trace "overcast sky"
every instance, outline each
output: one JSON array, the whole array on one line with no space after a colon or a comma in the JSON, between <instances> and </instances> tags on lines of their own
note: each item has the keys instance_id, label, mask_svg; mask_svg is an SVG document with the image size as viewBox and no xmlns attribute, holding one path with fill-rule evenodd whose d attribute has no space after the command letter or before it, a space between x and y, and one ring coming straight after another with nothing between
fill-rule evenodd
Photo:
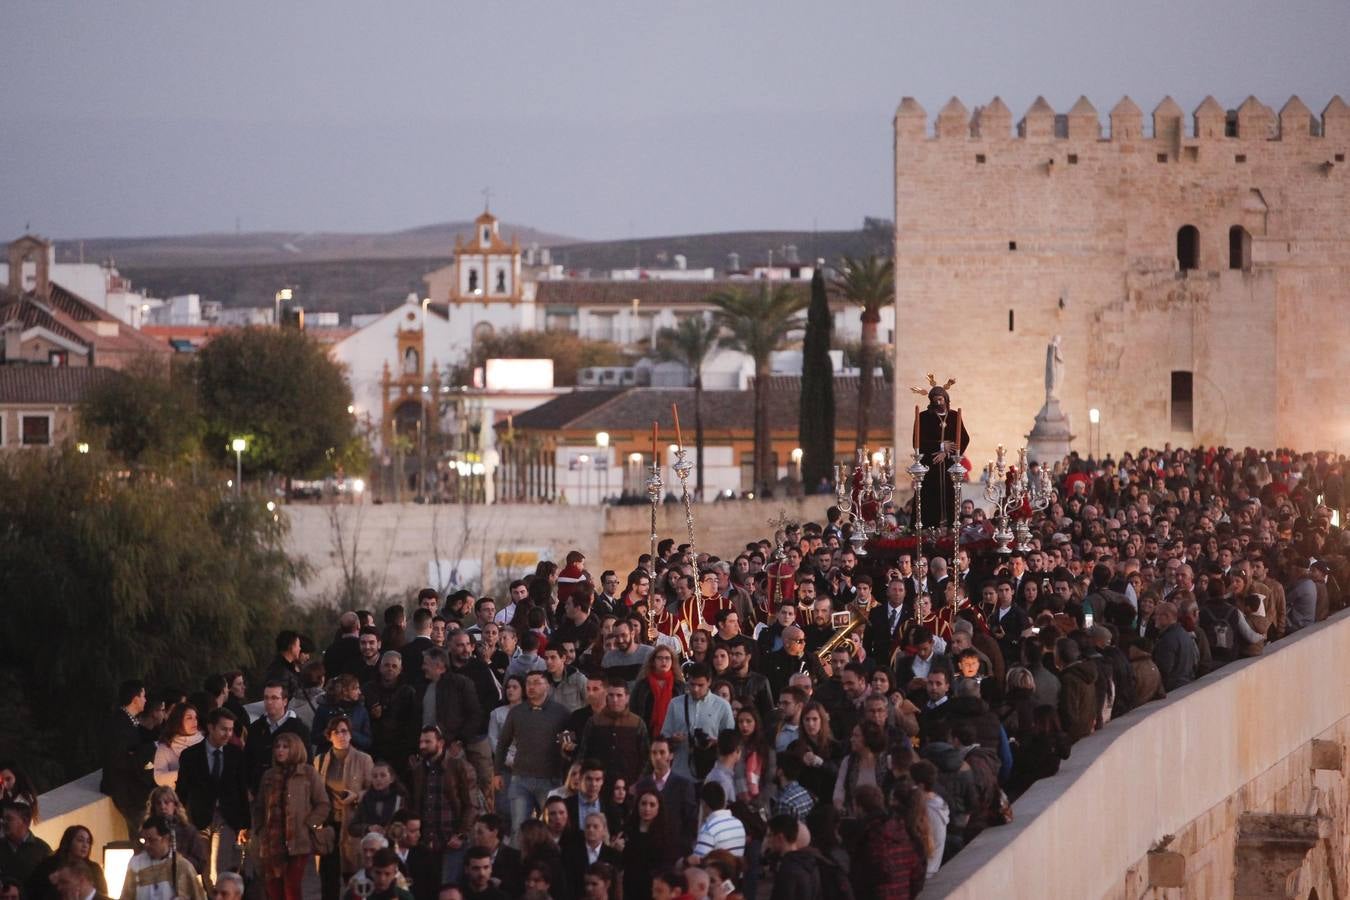
<instances>
[{"instance_id":1,"label":"overcast sky","mask_svg":"<svg viewBox=\"0 0 1350 900\"><path fill-rule=\"evenodd\" d=\"M1335 92L1350 98L1350 3L1345 0L989 0L802 0L645 2L601 0L438 0L428 3L243 0L219 3L14 1L5 3L0 102L0 235L15 235L26 225L55 238L243 230L384 231L473 216L490 184L495 211L511 221L588 239L762 228L851 228L865 215L891 216L891 116L902 95L915 95L932 114L954 93L970 107L1001 94L1018 118L1038 93L1063 112L1083 93L1104 113L1126 92L1147 111L1169 92L1189 111L1209 92L1230 108L1252 92L1277 109L1294 92L1318 113Z\"/></svg>"}]
</instances>

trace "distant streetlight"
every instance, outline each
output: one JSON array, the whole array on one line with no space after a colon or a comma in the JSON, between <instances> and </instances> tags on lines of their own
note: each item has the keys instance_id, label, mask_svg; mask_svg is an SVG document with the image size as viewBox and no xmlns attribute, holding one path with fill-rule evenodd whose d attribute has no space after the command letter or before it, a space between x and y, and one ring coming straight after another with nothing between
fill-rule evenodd
<instances>
[{"instance_id":1,"label":"distant streetlight","mask_svg":"<svg viewBox=\"0 0 1350 900\"><path fill-rule=\"evenodd\" d=\"M246 449L247 445L246 439L242 437L236 437L232 439L230 447L236 454L236 478L234 483L235 493L237 497L241 494L242 482L242 453Z\"/></svg>"},{"instance_id":2,"label":"distant streetlight","mask_svg":"<svg viewBox=\"0 0 1350 900\"><path fill-rule=\"evenodd\" d=\"M355 413L355 406L350 403L347 407L347 414L351 415Z\"/></svg>"},{"instance_id":3,"label":"distant streetlight","mask_svg":"<svg viewBox=\"0 0 1350 900\"><path fill-rule=\"evenodd\" d=\"M610 437L609 432L601 431L596 434L596 446L602 449L608 448L610 443Z\"/></svg>"},{"instance_id":4,"label":"distant streetlight","mask_svg":"<svg viewBox=\"0 0 1350 900\"><path fill-rule=\"evenodd\" d=\"M1090 440L1089 455L1094 458L1099 451L1100 435L1100 421L1101 415L1099 409L1094 407L1089 410L1088 415L1090 426Z\"/></svg>"},{"instance_id":5,"label":"distant streetlight","mask_svg":"<svg viewBox=\"0 0 1350 900\"><path fill-rule=\"evenodd\" d=\"M280 326L281 322L280 317L280 304L283 302L289 302L293 300L293 290L288 287L277 291L274 298L274 324Z\"/></svg>"},{"instance_id":6,"label":"distant streetlight","mask_svg":"<svg viewBox=\"0 0 1350 900\"><path fill-rule=\"evenodd\" d=\"M1100 410L1094 407L1090 409L1088 415L1090 423L1094 425L1098 424L1100 421Z\"/></svg>"},{"instance_id":7,"label":"distant streetlight","mask_svg":"<svg viewBox=\"0 0 1350 900\"><path fill-rule=\"evenodd\" d=\"M590 455L582 453L577 457L581 473L580 496L580 501L583 505L588 502L589 478L589 463L592 461Z\"/></svg>"},{"instance_id":8,"label":"distant streetlight","mask_svg":"<svg viewBox=\"0 0 1350 900\"><path fill-rule=\"evenodd\" d=\"M88 454L90 450L90 445L86 442L79 442L76 446L77 451L81 454Z\"/></svg>"},{"instance_id":9,"label":"distant streetlight","mask_svg":"<svg viewBox=\"0 0 1350 900\"><path fill-rule=\"evenodd\" d=\"M802 463L804 452L802 448L796 447L791 451L790 456L792 462L795 468L797 480L800 482L802 479Z\"/></svg>"},{"instance_id":10,"label":"distant streetlight","mask_svg":"<svg viewBox=\"0 0 1350 900\"><path fill-rule=\"evenodd\" d=\"M598 448L604 452L598 456L597 462L602 455L604 462L602 468L601 480L602 478L601 498L602 502L608 493L609 463L609 454L608 450L610 443L610 434L604 430L596 433L596 444Z\"/></svg>"}]
</instances>

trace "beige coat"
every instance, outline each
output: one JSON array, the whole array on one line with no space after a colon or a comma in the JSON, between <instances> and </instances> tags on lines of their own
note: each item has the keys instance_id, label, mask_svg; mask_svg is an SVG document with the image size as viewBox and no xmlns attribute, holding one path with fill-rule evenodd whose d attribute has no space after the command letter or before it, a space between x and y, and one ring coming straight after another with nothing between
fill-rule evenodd
<instances>
[{"instance_id":1,"label":"beige coat","mask_svg":"<svg viewBox=\"0 0 1350 900\"><path fill-rule=\"evenodd\" d=\"M300 856L312 854L311 828L323 825L328 819L330 803L323 779L310 764L301 764L292 769L289 782L285 787L285 831L288 856ZM277 812L265 809L265 799L271 795L277 782L283 777L283 769L274 765L263 774L253 805L253 828L255 839L265 834L268 815Z\"/></svg>"},{"instance_id":2,"label":"beige coat","mask_svg":"<svg viewBox=\"0 0 1350 900\"><path fill-rule=\"evenodd\" d=\"M351 746L343 770L342 789L336 794L330 789L331 818L336 824L337 832L341 839L341 858L343 875L347 875L361 869L360 839L350 835L348 826L362 796L369 786L374 763L372 756ZM327 787L328 781L328 770L331 759L331 749L316 757L315 765L322 781ZM350 801L344 802L341 798L341 790L352 793Z\"/></svg>"}]
</instances>

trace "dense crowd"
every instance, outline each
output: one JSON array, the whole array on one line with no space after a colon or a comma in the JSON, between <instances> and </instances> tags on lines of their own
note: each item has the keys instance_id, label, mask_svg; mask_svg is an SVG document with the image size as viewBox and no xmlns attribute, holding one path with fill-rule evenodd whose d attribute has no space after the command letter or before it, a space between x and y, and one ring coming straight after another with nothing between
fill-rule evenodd
<instances>
[{"instance_id":1,"label":"dense crowd","mask_svg":"<svg viewBox=\"0 0 1350 900\"><path fill-rule=\"evenodd\" d=\"M141 843L122 885L105 885L88 828L68 828L55 852L30 832L38 802L17 766L0 764L3 900L91 900L115 891L125 900L267 895L268 900L299 900L306 871L316 863L322 900L450 900L472 898L906 898L983 830L1010 821L1014 799L1068 758L1076 741L1170 692L1320 621L1346 603L1343 461L1324 454L1149 450L1100 463L1071 458L1054 471L1057 501L1029 518L1030 545L1004 556L991 550L992 522L967 501L953 556L896 539L855 554L839 510L717 557L664 541L626 573L590 573L579 551L512 584L503 598L422 590L411 608L343 612L323 650L293 631L278 636L275 656L259 679L261 714L249 715L244 672L213 675L196 694L126 682L108 721L102 786Z\"/></svg>"}]
</instances>

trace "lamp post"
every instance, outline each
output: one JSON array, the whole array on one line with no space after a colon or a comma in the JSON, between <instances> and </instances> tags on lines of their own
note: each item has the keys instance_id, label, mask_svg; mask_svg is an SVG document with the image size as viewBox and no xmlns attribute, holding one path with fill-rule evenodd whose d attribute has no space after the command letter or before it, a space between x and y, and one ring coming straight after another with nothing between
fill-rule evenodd
<instances>
[{"instance_id":1,"label":"lamp post","mask_svg":"<svg viewBox=\"0 0 1350 900\"><path fill-rule=\"evenodd\" d=\"M1094 407L1089 410L1088 415L1090 426L1090 443L1089 452L1091 457L1095 460L1099 448L1095 445L1099 443L1100 410Z\"/></svg>"},{"instance_id":2,"label":"lamp post","mask_svg":"<svg viewBox=\"0 0 1350 900\"><path fill-rule=\"evenodd\" d=\"M790 456L792 462L794 466L796 480L800 483L802 480L802 463L804 452L802 448L798 447L792 449Z\"/></svg>"},{"instance_id":3,"label":"lamp post","mask_svg":"<svg viewBox=\"0 0 1350 900\"><path fill-rule=\"evenodd\" d=\"M601 503L603 503L608 491L609 454L610 436L605 430L596 433L596 446L601 452L597 454L597 465L601 470Z\"/></svg>"},{"instance_id":4,"label":"lamp post","mask_svg":"<svg viewBox=\"0 0 1350 900\"><path fill-rule=\"evenodd\" d=\"M281 323L279 310L282 301L290 302L293 298L293 289L286 287L276 292L274 299L274 325L279 327Z\"/></svg>"},{"instance_id":5,"label":"lamp post","mask_svg":"<svg viewBox=\"0 0 1350 900\"><path fill-rule=\"evenodd\" d=\"M230 447L236 453L236 468L235 491L236 497L241 496L242 478L242 452L246 449L247 443L245 438L241 437L236 437L232 439Z\"/></svg>"},{"instance_id":6,"label":"lamp post","mask_svg":"<svg viewBox=\"0 0 1350 900\"><path fill-rule=\"evenodd\" d=\"M578 457L578 462L581 473L579 491L579 504L586 505L588 498L589 481L588 474L588 470L591 459L590 455L582 453Z\"/></svg>"}]
</instances>

